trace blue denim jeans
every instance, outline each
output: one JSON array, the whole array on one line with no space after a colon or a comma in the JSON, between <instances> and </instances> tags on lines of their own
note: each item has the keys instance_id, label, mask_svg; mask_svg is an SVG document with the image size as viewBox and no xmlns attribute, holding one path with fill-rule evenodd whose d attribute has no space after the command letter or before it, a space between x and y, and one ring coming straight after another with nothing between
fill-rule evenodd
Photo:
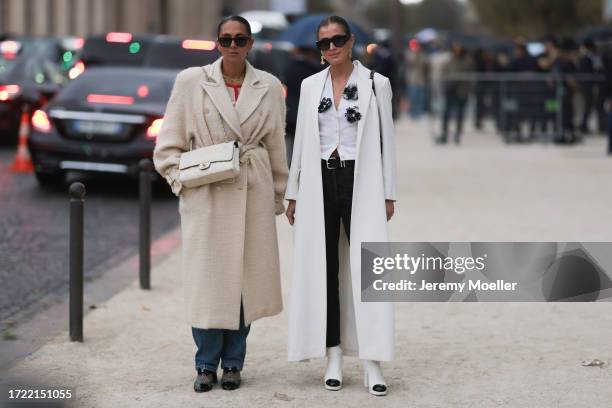
<instances>
[{"instance_id":1,"label":"blue denim jeans","mask_svg":"<svg viewBox=\"0 0 612 408\"><path fill-rule=\"evenodd\" d=\"M197 349L195 356L195 363L196 369L205 369L213 372L217 371L220 361L222 361L222 367L225 368L235 367L242 370L246 354L246 341L250 330L250 326L244 326L244 314L242 304L241 305L239 330L219 329L204 329L192 327L192 333Z\"/></svg>"},{"instance_id":2,"label":"blue denim jeans","mask_svg":"<svg viewBox=\"0 0 612 408\"><path fill-rule=\"evenodd\" d=\"M411 117L416 119L421 117L425 112L425 104L426 100L425 87L424 85L417 85L415 84L410 86L409 91L410 109L410 113Z\"/></svg>"}]
</instances>

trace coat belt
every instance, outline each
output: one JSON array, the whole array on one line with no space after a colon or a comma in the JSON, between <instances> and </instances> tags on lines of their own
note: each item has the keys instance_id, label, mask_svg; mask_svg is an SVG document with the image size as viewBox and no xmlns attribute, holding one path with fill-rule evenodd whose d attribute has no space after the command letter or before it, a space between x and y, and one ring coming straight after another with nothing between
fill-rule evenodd
<instances>
[{"instance_id":1,"label":"coat belt","mask_svg":"<svg viewBox=\"0 0 612 408\"><path fill-rule=\"evenodd\" d=\"M245 164L249 162L250 157L258 151L265 149L261 144L239 144L239 160L241 164Z\"/></svg>"}]
</instances>

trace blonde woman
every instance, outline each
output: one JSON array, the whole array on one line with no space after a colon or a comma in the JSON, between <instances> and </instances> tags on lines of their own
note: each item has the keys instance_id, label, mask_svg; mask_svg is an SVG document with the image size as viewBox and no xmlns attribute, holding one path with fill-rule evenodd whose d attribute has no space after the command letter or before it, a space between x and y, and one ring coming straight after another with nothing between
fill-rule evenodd
<instances>
[{"instance_id":1,"label":"blonde woman","mask_svg":"<svg viewBox=\"0 0 612 408\"><path fill-rule=\"evenodd\" d=\"M328 360L324 383L325 389L338 390L342 387L342 355L358 356L363 362L365 384L371 394L381 396L388 392L379 362L391 360L393 355L393 309L390 303L361 303L361 241L387 241L387 222L393 215L396 195L395 180L395 150L393 122L391 112L391 87L388 79L371 71L352 59L353 36L347 22L342 17L332 16L322 20L317 33L317 46L321 53L321 61L327 61L330 67L303 80L301 89L294 149L286 196L289 203L286 215L294 229L295 247L289 322L289 359L296 361L326 356Z\"/></svg>"}]
</instances>

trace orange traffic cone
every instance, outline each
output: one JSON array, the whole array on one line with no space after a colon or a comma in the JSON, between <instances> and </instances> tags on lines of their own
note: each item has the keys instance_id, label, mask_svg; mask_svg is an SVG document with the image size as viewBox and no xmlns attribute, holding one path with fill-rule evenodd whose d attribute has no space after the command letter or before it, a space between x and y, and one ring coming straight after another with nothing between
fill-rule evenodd
<instances>
[{"instance_id":1,"label":"orange traffic cone","mask_svg":"<svg viewBox=\"0 0 612 408\"><path fill-rule=\"evenodd\" d=\"M17 152L13 163L9 170L16 172L33 172L34 168L27 146L27 140L29 133L29 116L27 107L24 107L21 116Z\"/></svg>"}]
</instances>

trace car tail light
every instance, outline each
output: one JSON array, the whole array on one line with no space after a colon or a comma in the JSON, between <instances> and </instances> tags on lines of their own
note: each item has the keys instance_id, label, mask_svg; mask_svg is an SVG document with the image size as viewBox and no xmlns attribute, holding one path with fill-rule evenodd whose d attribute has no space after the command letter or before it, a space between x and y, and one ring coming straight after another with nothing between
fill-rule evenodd
<instances>
[{"instance_id":1,"label":"car tail light","mask_svg":"<svg viewBox=\"0 0 612 408\"><path fill-rule=\"evenodd\" d=\"M0 42L0 53L1 51L3 57L7 59L14 59L20 50L21 46L21 43L14 41L10 40L6 40L8 41L4 41Z\"/></svg>"},{"instance_id":2,"label":"car tail light","mask_svg":"<svg viewBox=\"0 0 612 408\"><path fill-rule=\"evenodd\" d=\"M134 102L134 98L130 96L111 95L101 94L89 94L87 97L87 102L92 103L104 104L127 105L132 105Z\"/></svg>"},{"instance_id":3,"label":"car tail light","mask_svg":"<svg viewBox=\"0 0 612 408\"><path fill-rule=\"evenodd\" d=\"M33 127L37 130L41 132L47 133L51 131L51 124L47 115L44 111L40 110L36 110L33 115L31 121Z\"/></svg>"},{"instance_id":4,"label":"car tail light","mask_svg":"<svg viewBox=\"0 0 612 408\"><path fill-rule=\"evenodd\" d=\"M137 95L141 98L146 98L149 94L149 87L146 85L142 85L137 88Z\"/></svg>"},{"instance_id":5,"label":"car tail light","mask_svg":"<svg viewBox=\"0 0 612 408\"><path fill-rule=\"evenodd\" d=\"M79 37L75 39L73 45L75 47L73 48L78 50L83 48L84 43L84 39L80 37Z\"/></svg>"},{"instance_id":6,"label":"car tail light","mask_svg":"<svg viewBox=\"0 0 612 408\"><path fill-rule=\"evenodd\" d=\"M155 139L158 135L161 129L163 122L163 118L159 118L154 120L148 128L146 134L147 138L151 139Z\"/></svg>"},{"instance_id":7,"label":"car tail light","mask_svg":"<svg viewBox=\"0 0 612 408\"><path fill-rule=\"evenodd\" d=\"M19 93L20 89L21 88L17 85L0 85L0 101L6 101L14 99L15 96Z\"/></svg>"},{"instance_id":8,"label":"car tail light","mask_svg":"<svg viewBox=\"0 0 612 408\"><path fill-rule=\"evenodd\" d=\"M70 69L69 74L69 78L71 79L75 79L75 78L83 73L85 69L85 65L82 61L78 61L74 66L74 67Z\"/></svg>"},{"instance_id":9,"label":"car tail light","mask_svg":"<svg viewBox=\"0 0 612 408\"><path fill-rule=\"evenodd\" d=\"M216 46L215 42L212 41L200 40L187 39L182 41L182 48L186 49L201 50L210 51L215 50Z\"/></svg>"},{"instance_id":10,"label":"car tail light","mask_svg":"<svg viewBox=\"0 0 612 408\"><path fill-rule=\"evenodd\" d=\"M106 36L106 40L107 42L128 43L132 41L132 35L131 33L119 32L109 32Z\"/></svg>"}]
</instances>

